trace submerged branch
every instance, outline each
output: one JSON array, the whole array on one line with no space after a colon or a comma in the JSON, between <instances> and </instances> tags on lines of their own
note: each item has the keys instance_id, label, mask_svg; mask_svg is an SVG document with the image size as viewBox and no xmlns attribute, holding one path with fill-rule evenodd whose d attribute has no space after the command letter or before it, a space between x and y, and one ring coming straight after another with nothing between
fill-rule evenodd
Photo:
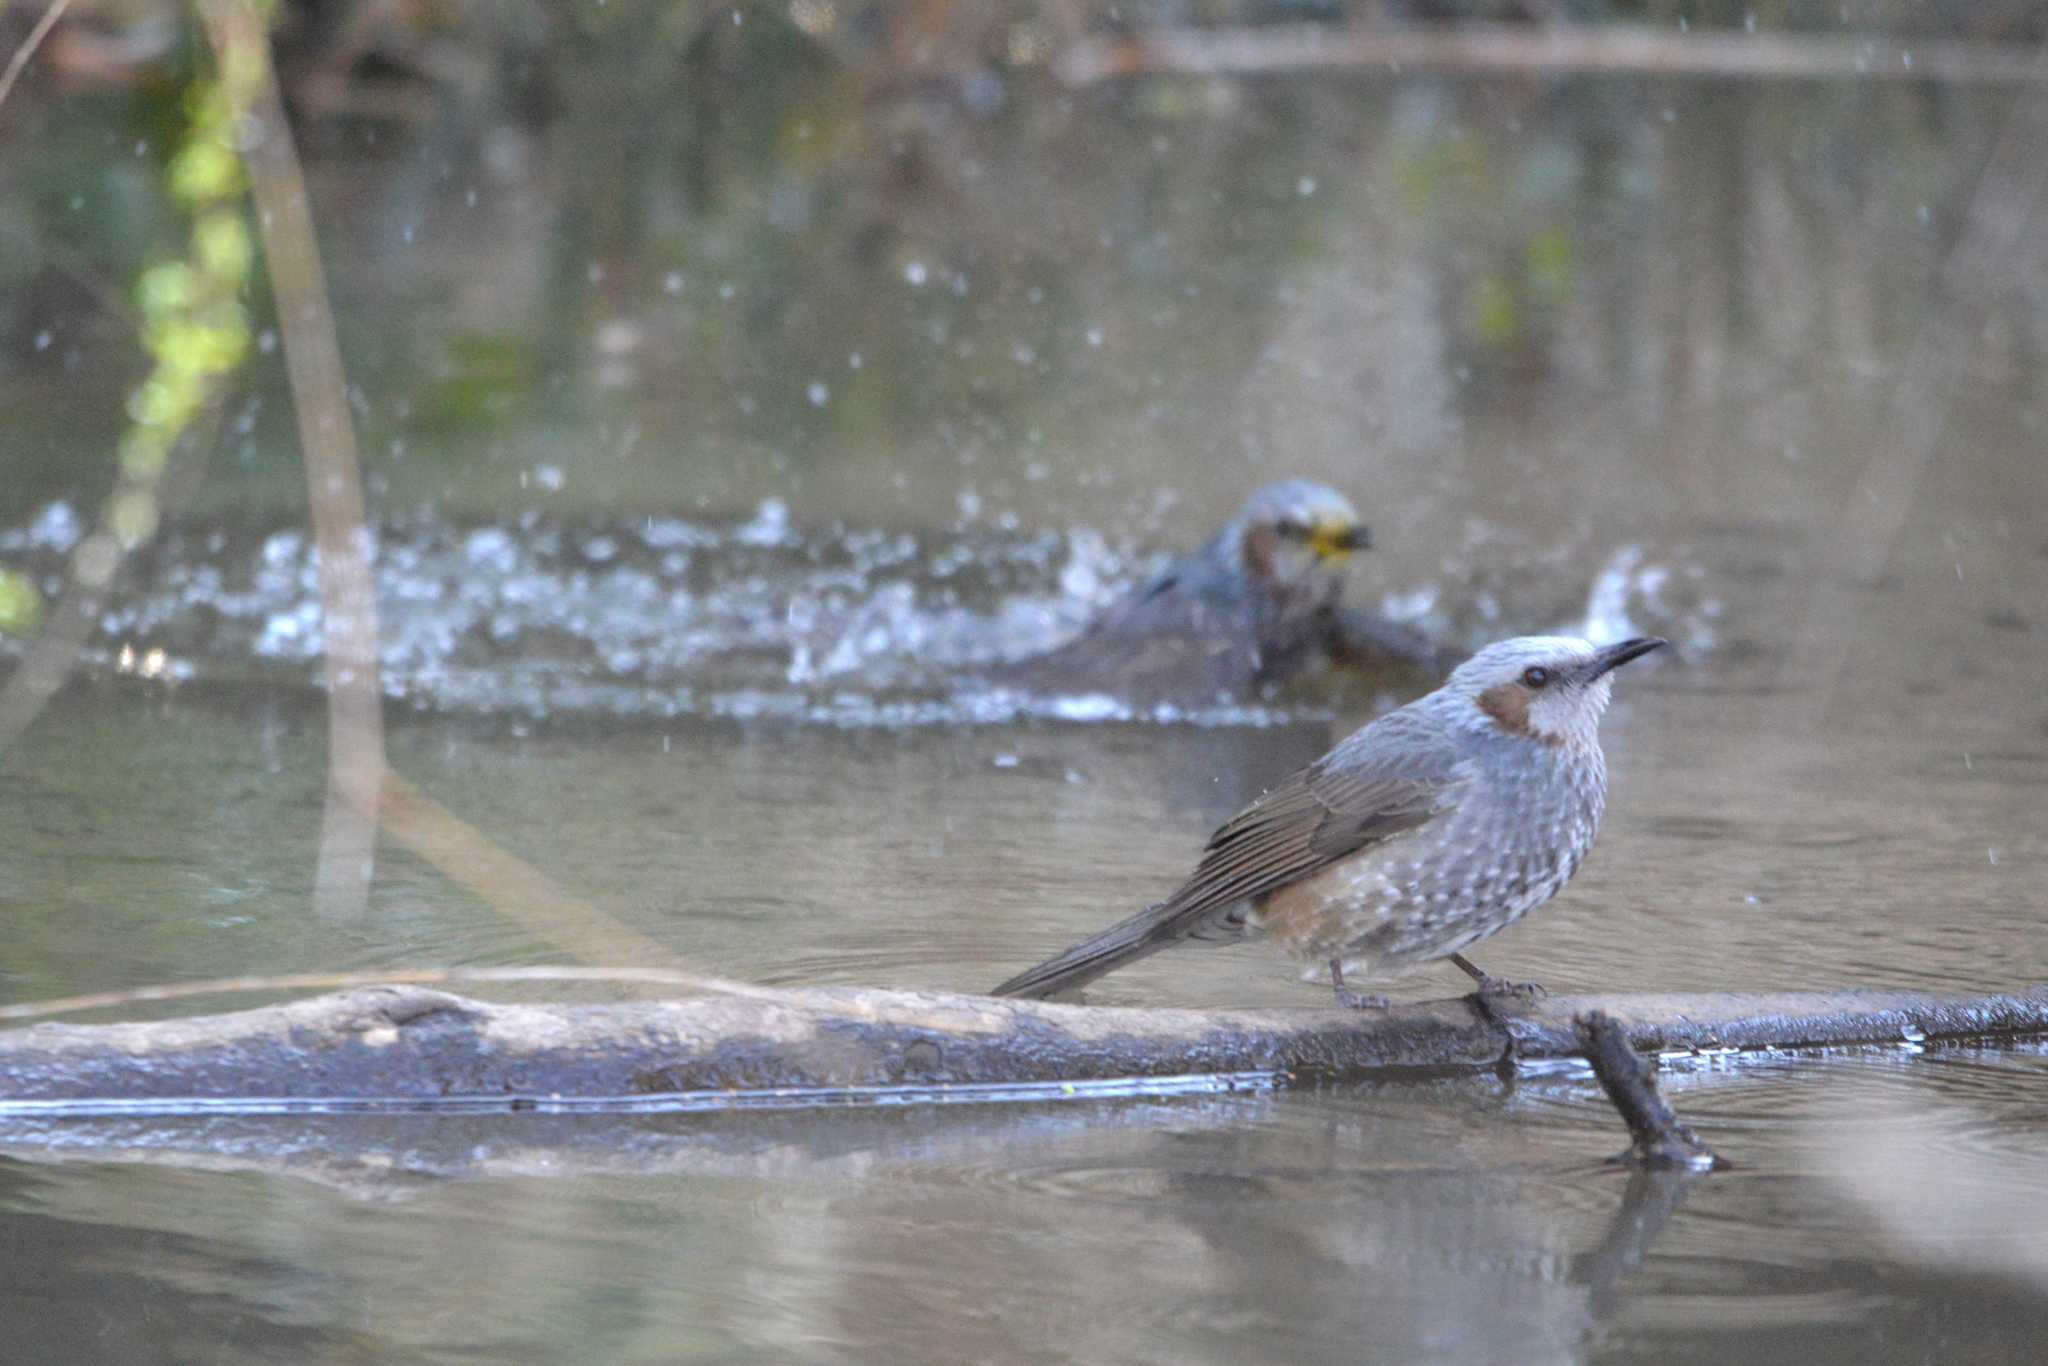
<instances>
[{"instance_id":1,"label":"submerged branch","mask_svg":"<svg viewBox=\"0 0 2048 1366\"><path fill-rule=\"evenodd\" d=\"M1580 1049L1632 1135L1632 1149L1624 1158L1642 1167L1711 1170L1729 1165L1685 1126L1658 1092L1652 1070L1632 1047L1625 1029L1603 1011L1593 1010L1574 1019Z\"/></svg>"},{"instance_id":2,"label":"submerged branch","mask_svg":"<svg viewBox=\"0 0 2048 1366\"><path fill-rule=\"evenodd\" d=\"M1100 1008L976 996L856 989L814 989L674 1001L577 1005L491 1004L419 987L383 986L228 1014L158 1022L79 1026L47 1024L0 1033L0 1110L109 1108L260 1110L338 1102L374 1108L535 1107L626 1102L710 1105L964 1099L1170 1089L1497 1068L1507 1063L1583 1056L1573 1017L1601 1010L1635 1053L1804 1048L1949 1040L2005 1040L2048 1034L2048 987L1971 998L1877 991L1553 998L1483 1014L1468 997L1376 1011Z\"/></svg>"}]
</instances>

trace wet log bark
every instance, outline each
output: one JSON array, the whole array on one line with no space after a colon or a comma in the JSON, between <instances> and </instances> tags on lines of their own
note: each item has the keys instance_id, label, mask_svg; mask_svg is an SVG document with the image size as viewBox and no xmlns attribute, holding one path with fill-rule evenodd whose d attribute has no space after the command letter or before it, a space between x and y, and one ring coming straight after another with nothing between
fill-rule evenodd
<instances>
[{"instance_id":1,"label":"wet log bark","mask_svg":"<svg viewBox=\"0 0 2048 1366\"><path fill-rule=\"evenodd\" d=\"M1638 1054L1906 1044L2048 1036L2048 988L1961 998L1887 991L1552 998L1482 1011L1471 998L1427 1002L1381 1011L1128 1009L881 990L821 989L620 1004L497 1005L421 987L368 988L239 1012L151 1023L37 1026L0 1033L0 1112L206 1109L213 1112L311 1108L572 1108L623 1103L733 1105L873 1100L937 1100L1210 1088L1424 1072L1472 1071L1582 1056L1573 1017L1602 1011Z\"/></svg>"}]
</instances>

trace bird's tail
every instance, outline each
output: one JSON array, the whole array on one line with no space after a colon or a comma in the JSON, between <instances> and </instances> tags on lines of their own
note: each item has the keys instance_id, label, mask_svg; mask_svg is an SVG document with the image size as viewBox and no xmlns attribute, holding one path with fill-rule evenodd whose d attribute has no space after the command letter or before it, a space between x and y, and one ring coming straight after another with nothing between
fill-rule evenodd
<instances>
[{"instance_id":1,"label":"bird's tail","mask_svg":"<svg viewBox=\"0 0 2048 1366\"><path fill-rule=\"evenodd\" d=\"M1124 965L1139 960L1186 937L1186 930L1178 924L1177 906L1171 901L1153 905L1045 962L1016 975L993 989L992 995L1043 998L1083 985Z\"/></svg>"}]
</instances>

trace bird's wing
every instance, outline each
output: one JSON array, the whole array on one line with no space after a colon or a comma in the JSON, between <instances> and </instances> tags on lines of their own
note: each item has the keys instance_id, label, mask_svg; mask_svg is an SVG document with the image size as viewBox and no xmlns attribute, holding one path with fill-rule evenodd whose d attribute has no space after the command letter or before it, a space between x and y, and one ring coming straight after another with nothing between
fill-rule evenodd
<instances>
[{"instance_id":1,"label":"bird's wing","mask_svg":"<svg viewBox=\"0 0 2048 1366\"><path fill-rule=\"evenodd\" d=\"M1376 724L1297 773L1224 824L1211 839L1192 875L1160 908L1184 934L1198 934L1218 913L1307 877L1359 851L1413 829L1454 805L1463 782L1456 754L1447 741L1419 728Z\"/></svg>"},{"instance_id":2,"label":"bird's wing","mask_svg":"<svg viewBox=\"0 0 2048 1366\"><path fill-rule=\"evenodd\" d=\"M1213 835L1193 873L1172 896L995 988L996 995L1044 996L1076 986L1188 938L1235 938L1233 911L1238 904L1300 880L1356 852L1409 831L1456 804L1465 772L1449 739L1405 709L1384 717L1357 733L1327 755L1294 774L1232 818Z\"/></svg>"},{"instance_id":3,"label":"bird's wing","mask_svg":"<svg viewBox=\"0 0 2048 1366\"><path fill-rule=\"evenodd\" d=\"M1192 706L1213 703L1220 694L1242 694L1257 681L1261 660L1258 628L1238 583L1197 559L1180 559L1165 567L1144 586L1109 606L1074 638L1053 649L996 671L999 681L1040 692L1109 692L1141 702L1168 701Z\"/></svg>"}]
</instances>

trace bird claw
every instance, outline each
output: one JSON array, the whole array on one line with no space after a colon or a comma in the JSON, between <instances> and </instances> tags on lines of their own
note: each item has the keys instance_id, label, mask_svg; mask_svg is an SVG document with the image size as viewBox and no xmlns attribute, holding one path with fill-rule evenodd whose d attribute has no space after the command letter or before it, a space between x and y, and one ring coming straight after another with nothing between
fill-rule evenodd
<instances>
[{"instance_id":1,"label":"bird claw","mask_svg":"<svg viewBox=\"0 0 2048 1366\"><path fill-rule=\"evenodd\" d=\"M1388 1008L1391 1004L1390 998L1383 994L1371 993L1359 993L1342 987L1334 988L1336 1002L1341 1008L1363 1010Z\"/></svg>"},{"instance_id":2,"label":"bird claw","mask_svg":"<svg viewBox=\"0 0 2048 1366\"><path fill-rule=\"evenodd\" d=\"M1514 997L1526 1002L1533 1002L1549 995L1548 990L1536 982L1518 981L1487 975L1478 981L1474 994L1484 998Z\"/></svg>"}]
</instances>

